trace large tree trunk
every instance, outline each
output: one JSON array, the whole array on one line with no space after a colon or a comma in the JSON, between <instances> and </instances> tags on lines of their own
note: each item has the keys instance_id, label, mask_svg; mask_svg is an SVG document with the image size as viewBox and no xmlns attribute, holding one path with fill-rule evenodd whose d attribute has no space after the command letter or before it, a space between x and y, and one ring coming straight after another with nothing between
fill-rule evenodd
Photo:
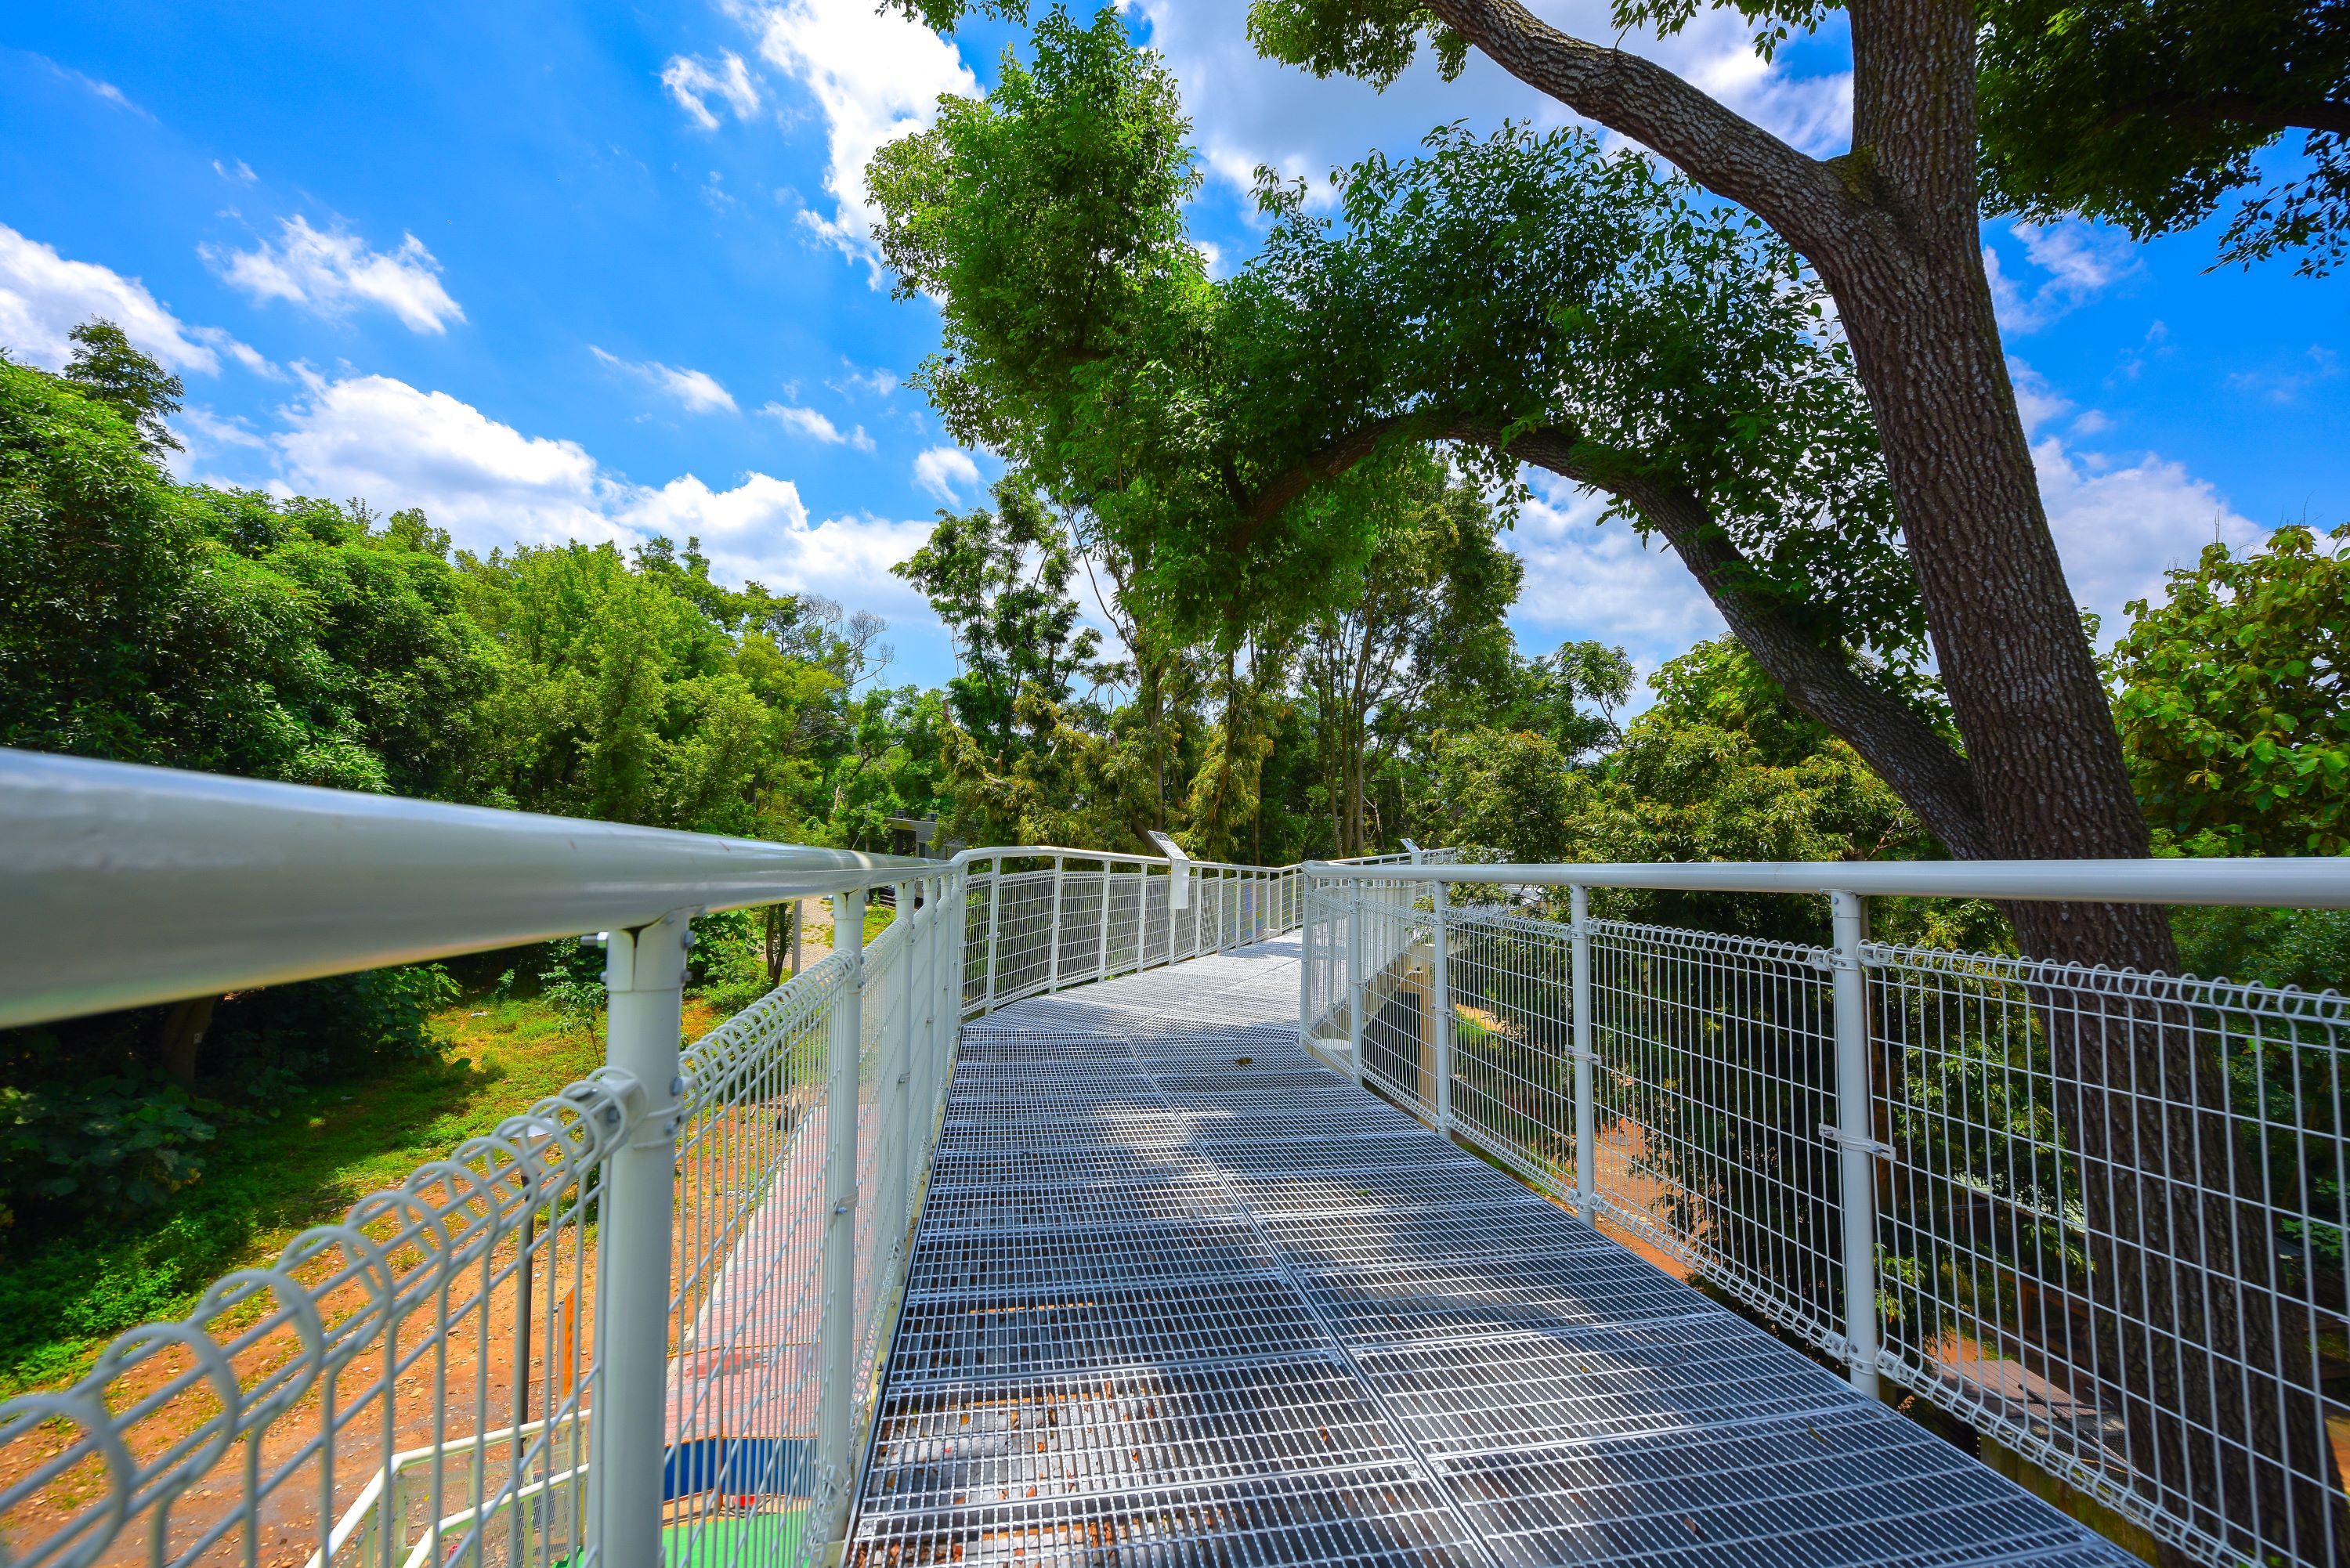
<instances>
[{"instance_id":1,"label":"large tree trunk","mask_svg":"<svg viewBox=\"0 0 2350 1568\"><path fill-rule=\"evenodd\" d=\"M1953 853L1987 857L2144 857L2148 846L2100 682L2047 524L2000 345L1977 237L1973 8L1963 0L1856 0L1849 6L1856 67L1854 151L1826 164L1798 152L1652 62L1561 34L1511 0L1432 0L1432 10L1508 70L1579 112L1656 149L1703 185L1753 210L1805 255L1835 296L1880 431L1899 517L1917 566L1933 645L1964 739L1985 830L1980 843L1951 843ZM2159 911L2044 905L2020 914L2018 937L2034 956L2118 967L2172 969L2176 952Z\"/></svg>"},{"instance_id":2,"label":"large tree trunk","mask_svg":"<svg viewBox=\"0 0 2350 1568\"><path fill-rule=\"evenodd\" d=\"M2107 705L2049 528L2005 364L1981 256L1977 205L1974 8L1965 0L1848 0L1856 71L1854 151L1826 164L1803 155L1653 63L1556 32L1513 0L1430 0L1430 9L1506 69L1586 116L1653 148L1711 190L1754 211L1807 258L1835 296L1876 417L1941 675L1965 742L1970 793L1936 778L1939 799L1903 792L1939 834L1934 810L1971 793L1979 834L1943 837L1954 853L1974 858L2136 857L2149 850ZM2266 1294L2276 1272L2277 1231L2231 1111L2226 1063L2175 1001L2098 1002L2099 990L2053 971L2030 1000L2051 1044L2089 1223L2093 1373L2068 1349L2078 1394L2122 1420L2140 1485L2213 1533L2241 1541L2255 1498L2271 1542L2289 1536L2303 1561L2332 1561L2350 1540L2315 1393L2306 1321ZM2152 907L2035 904L2007 909L2024 952L2059 962L2164 971L2178 965L2166 916ZM2270 1376L2229 1376L2239 1360Z\"/></svg>"}]
</instances>

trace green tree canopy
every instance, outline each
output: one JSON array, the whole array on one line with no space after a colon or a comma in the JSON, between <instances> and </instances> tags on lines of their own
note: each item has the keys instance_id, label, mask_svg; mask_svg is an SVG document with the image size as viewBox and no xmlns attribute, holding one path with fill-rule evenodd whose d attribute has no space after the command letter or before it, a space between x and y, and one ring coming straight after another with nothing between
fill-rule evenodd
<instances>
[{"instance_id":1,"label":"green tree canopy","mask_svg":"<svg viewBox=\"0 0 2350 1568\"><path fill-rule=\"evenodd\" d=\"M130 345L125 334L111 321L98 317L71 328L69 337L77 346L62 376L118 410L138 430L142 448L150 456L183 448L164 421L180 410L183 383Z\"/></svg>"},{"instance_id":2,"label":"green tree canopy","mask_svg":"<svg viewBox=\"0 0 2350 1568\"><path fill-rule=\"evenodd\" d=\"M1377 500L1430 441L1507 493L1524 462L1605 493L1617 515L1666 536L1750 648L1801 705L1848 738L1954 846L1979 844L1981 820L1962 761L1878 676L1918 656L1924 623L1868 407L1818 286L1781 241L1628 152L1610 154L1582 132L1437 130L1416 158L1368 157L1343 176L1336 217L1314 214L1298 187L1261 188L1274 228L1261 254L1230 281L1210 280L1180 211L1198 176L1172 83L1109 11L1081 26L1058 10L1037 23L1032 63L1012 60L984 101L943 100L936 129L885 147L872 165L879 241L902 290L941 301L946 343L918 376L959 438L1011 454L1058 501L1091 517L1180 628L1263 626L1341 604L1377 545Z\"/></svg>"},{"instance_id":3,"label":"green tree canopy","mask_svg":"<svg viewBox=\"0 0 2350 1568\"><path fill-rule=\"evenodd\" d=\"M378 529L364 509L177 485L151 461L139 411L84 383L0 360L0 744L351 788L463 796L473 706L494 681L492 650L461 607L455 574L417 518ZM120 386L151 385L161 372L149 361L108 372Z\"/></svg>"},{"instance_id":4,"label":"green tree canopy","mask_svg":"<svg viewBox=\"0 0 2350 1568\"><path fill-rule=\"evenodd\" d=\"M2191 227L2210 217L2228 197L2245 193L2220 241L2220 260L2247 263L2297 250L2303 273L2330 272L2350 244L2350 9L2332 0L1990 0L1982 5L1981 114L1985 190L1991 205L2043 222L2074 212L2117 223L2140 240ZM2303 167L2288 172L2275 150L2282 139L2300 134Z\"/></svg>"},{"instance_id":5,"label":"green tree canopy","mask_svg":"<svg viewBox=\"0 0 2350 1568\"><path fill-rule=\"evenodd\" d=\"M1067 537L1023 476L1014 473L994 486L995 506L957 514L943 512L925 545L891 570L924 592L952 637L959 672L948 682L956 719L999 767L1006 764L1021 744L1016 722L1024 698L1054 705L1069 700L1074 678L1087 668L1099 644L1098 632L1078 626L1079 607L1069 588L1078 564Z\"/></svg>"},{"instance_id":6,"label":"green tree canopy","mask_svg":"<svg viewBox=\"0 0 2350 1568\"><path fill-rule=\"evenodd\" d=\"M2211 854L2338 855L2350 848L2350 524L2322 537L2298 525L2277 530L2262 548L2239 556L2220 543L2206 547L2195 567L2171 571L2164 600L2130 603L2131 626L2110 655L2116 717L2139 795L2154 826Z\"/></svg>"}]
</instances>

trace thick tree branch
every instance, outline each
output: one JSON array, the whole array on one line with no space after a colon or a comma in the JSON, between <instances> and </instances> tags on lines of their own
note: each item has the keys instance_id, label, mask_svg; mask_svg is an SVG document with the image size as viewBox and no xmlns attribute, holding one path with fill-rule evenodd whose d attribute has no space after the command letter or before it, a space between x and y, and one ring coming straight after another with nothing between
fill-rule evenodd
<instances>
[{"instance_id":1,"label":"thick tree branch","mask_svg":"<svg viewBox=\"0 0 2350 1568\"><path fill-rule=\"evenodd\" d=\"M1237 474L1232 479L1243 517L1230 545L1235 554L1245 553L1262 529L1319 481L1335 478L1368 458L1389 434L1419 417L1407 415L1377 419L1346 434L1256 491L1253 496L1238 491Z\"/></svg>"},{"instance_id":2,"label":"thick tree branch","mask_svg":"<svg viewBox=\"0 0 2350 1568\"><path fill-rule=\"evenodd\" d=\"M1947 849L1960 858L1988 857L1991 841L1970 771L1960 753L1906 706L1860 679L1841 656L1822 647L1777 609L1757 602L1739 587L1752 570L1697 494L1683 489L1596 473L1576 461L1567 431L1529 431L1501 448L1515 458L1614 494L1633 505L1671 545L1742 644L1798 707L1851 746L1902 798Z\"/></svg>"},{"instance_id":3,"label":"thick tree branch","mask_svg":"<svg viewBox=\"0 0 2350 1568\"><path fill-rule=\"evenodd\" d=\"M1807 255L1833 249L1853 212L1854 195L1828 165L1798 151L1662 67L1638 56L1578 39L1544 23L1514 0L1430 0L1430 11L1511 74L1602 125L1652 148L1708 189L1756 213Z\"/></svg>"},{"instance_id":4,"label":"thick tree branch","mask_svg":"<svg viewBox=\"0 0 2350 1568\"><path fill-rule=\"evenodd\" d=\"M1971 772L1958 752L1905 705L1860 679L1840 655L1822 647L1783 614L1742 590L1752 569L1697 495L1683 489L1596 472L1577 459L1573 433L1554 428L1525 432L1507 441L1500 427L1424 413L1372 421L1324 448L1258 493L1249 509L1249 534L1304 493L1315 479L1335 477L1366 459L1396 427L1410 421L1424 437L1478 444L1617 496L1636 508L1664 537L1699 581L1740 641L1796 705L1849 745L1888 784L1950 853L1963 858L1987 857L1995 852Z\"/></svg>"}]
</instances>

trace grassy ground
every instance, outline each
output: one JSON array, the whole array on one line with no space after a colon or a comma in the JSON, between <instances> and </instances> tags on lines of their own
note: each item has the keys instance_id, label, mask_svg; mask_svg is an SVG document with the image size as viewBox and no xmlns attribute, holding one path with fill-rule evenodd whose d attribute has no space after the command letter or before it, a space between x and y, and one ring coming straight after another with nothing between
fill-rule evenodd
<instances>
[{"instance_id":1,"label":"grassy ground","mask_svg":"<svg viewBox=\"0 0 2350 1568\"><path fill-rule=\"evenodd\" d=\"M8 1258L0 1272L0 1396L78 1377L109 1338L140 1322L182 1315L210 1282L230 1269L268 1262L303 1228L331 1220L367 1192L398 1184L411 1169L588 1073L601 1062L600 1022L568 1021L539 997L498 1000L477 992L434 1015L434 1031L446 1045L440 1058L409 1062L372 1075L294 1092L263 1116L224 1128L207 1152L203 1177L136 1227L70 1233ZM721 1021L708 1006L688 999L687 1035L696 1037Z\"/></svg>"}]
</instances>

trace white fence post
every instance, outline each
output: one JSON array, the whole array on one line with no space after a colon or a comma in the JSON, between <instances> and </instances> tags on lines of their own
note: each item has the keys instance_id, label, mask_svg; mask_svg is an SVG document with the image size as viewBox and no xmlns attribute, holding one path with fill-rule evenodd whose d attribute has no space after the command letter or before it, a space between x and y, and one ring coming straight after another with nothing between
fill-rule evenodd
<instances>
[{"instance_id":1,"label":"white fence post","mask_svg":"<svg viewBox=\"0 0 2350 1568\"><path fill-rule=\"evenodd\" d=\"M1834 941L1833 1002L1836 1061L1837 1125L1829 1131L1839 1147L1848 1379L1858 1391L1874 1397L1877 1391L1877 1314L1876 1284L1875 1158L1887 1149L1874 1137L1867 1015L1861 949L1866 934L1866 905L1859 894L1831 892Z\"/></svg>"},{"instance_id":2,"label":"white fence post","mask_svg":"<svg viewBox=\"0 0 2350 1568\"><path fill-rule=\"evenodd\" d=\"M909 922L899 950L899 982L894 1073L889 1083L889 1100L884 1125L896 1125L899 1135L895 1213L889 1217L896 1229L888 1233L891 1247L901 1245L911 1224L915 1166L915 1064L928 1044L924 1023L929 1006L924 991L928 977L927 932L937 912L925 901L918 908L922 881L897 884L897 919Z\"/></svg>"},{"instance_id":3,"label":"white fence post","mask_svg":"<svg viewBox=\"0 0 2350 1568\"><path fill-rule=\"evenodd\" d=\"M987 940L987 954L983 1011L992 1013L996 1005L997 964L1001 893L1004 871L1003 857L999 856L993 861L990 882Z\"/></svg>"},{"instance_id":4,"label":"white fence post","mask_svg":"<svg viewBox=\"0 0 2350 1568\"><path fill-rule=\"evenodd\" d=\"M1059 985L1062 912L1064 893L1065 864L1063 857L1055 856L1053 865L1053 894L1051 914L1047 935L1048 948L1048 973L1047 993L1056 992Z\"/></svg>"},{"instance_id":5,"label":"white fence post","mask_svg":"<svg viewBox=\"0 0 2350 1568\"><path fill-rule=\"evenodd\" d=\"M1438 1129L1449 1137L1452 1129L1453 1011L1451 1001L1449 962L1448 884L1440 881L1432 885L1432 957L1429 1005L1432 1010L1431 1023L1435 1061L1435 1117Z\"/></svg>"},{"instance_id":6,"label":"white fence post","mask_svg":"<svg viewBox=\"0 0 2350 1568\"><path fill-rule=\"evenodd\" d=\"M1136 911L1136 942L1133 972L1139 974L1147 966L1147 941L1149 882L1148 863L1138 862L1136 873L1137 903Z\"/></svg>"},{"instance_id":7,"label":"white fence post","mask_svg":"<svg viewBox=\"0 0 2350 1568\"><path fill-rule=\"evenodd\" d=\"M1348 917L1349 1059L1351 1072L1358 1083L1362 1080L1364 1064L1365 1004L1367 988L1365 982L1363 925L1367 901L1359 880L1350 877L1347 879Z\"/></svg>"},{"instance_id":8,"label":"white fence post","mask_svg":"<svg viewBox=\"0 0 2350 1568\"><path fill-rule=\"evenodd\" d=\"M1103 981L1110 976L1109 936L1112 877L1111 862L1106 857L1101 862L1100 896L1100 912L1098 930L1099 958L1096 978Z\"/></svg>"},{"instance_id":9,"label":"white fence post","mask_svg":"<svg viewBox=\"0 0 2350 1568\"><path fill-rule=\"evenodd\" d=\"M1576 1208L1586 1223L1596 1223L1596 1064L1592 1012L1588 889L1579 884L1570 887L1572 1053L1573 1056Z\"/></svg>"},{"instance_id":10,"label":"white fence post","mask_svg":"<svg viewBox=\"0 0 2350 1568\"><path fill-rule=\"evenodd\" d=\"M1315 981L1318 957L1312 923L1308 921L1304 926L1301 943L1302 960L1300 970L1299 1035L1302 1047L1318 1033L1319 1021L1313 1009Z\"/></svg>"},{"instance_id":11,"label":"white fence post","mask_svg":"<svg viewBox=\"0 0 2350 1568\"><path fill-rule=\"evenodd\" d=\"M681 1001L689 915L681 910L636 930L613 930L606 939L607 1064L628 1071L643 1085L650 1109L627 1143L612 1155L603 1188L598 1282L604 1317L595 1327L603 1366L592 1428L598 1457L597 1542L601 1562L659 1563L660 1555L675 1149L679 1114Z\"/></svg>"},{"instance_id":12,"label":"white fence post","mask_svg":"<svg viewBox=\"0 0 2350 1568\"><path fill-rule=\"evenodd\" d=\"M825 1197L827 1211L822 1243L822 1297L819 1330L818 1499L811 1519L819 1542L838 1540L845 1526L854 1476L855 1402L857 1372L855 1258L859 1082L862 1044L863 934L866 894L856 888L833 898L834 947L848 962L834 1007L827 1045Z\"/></svg>"}]
</instances>

